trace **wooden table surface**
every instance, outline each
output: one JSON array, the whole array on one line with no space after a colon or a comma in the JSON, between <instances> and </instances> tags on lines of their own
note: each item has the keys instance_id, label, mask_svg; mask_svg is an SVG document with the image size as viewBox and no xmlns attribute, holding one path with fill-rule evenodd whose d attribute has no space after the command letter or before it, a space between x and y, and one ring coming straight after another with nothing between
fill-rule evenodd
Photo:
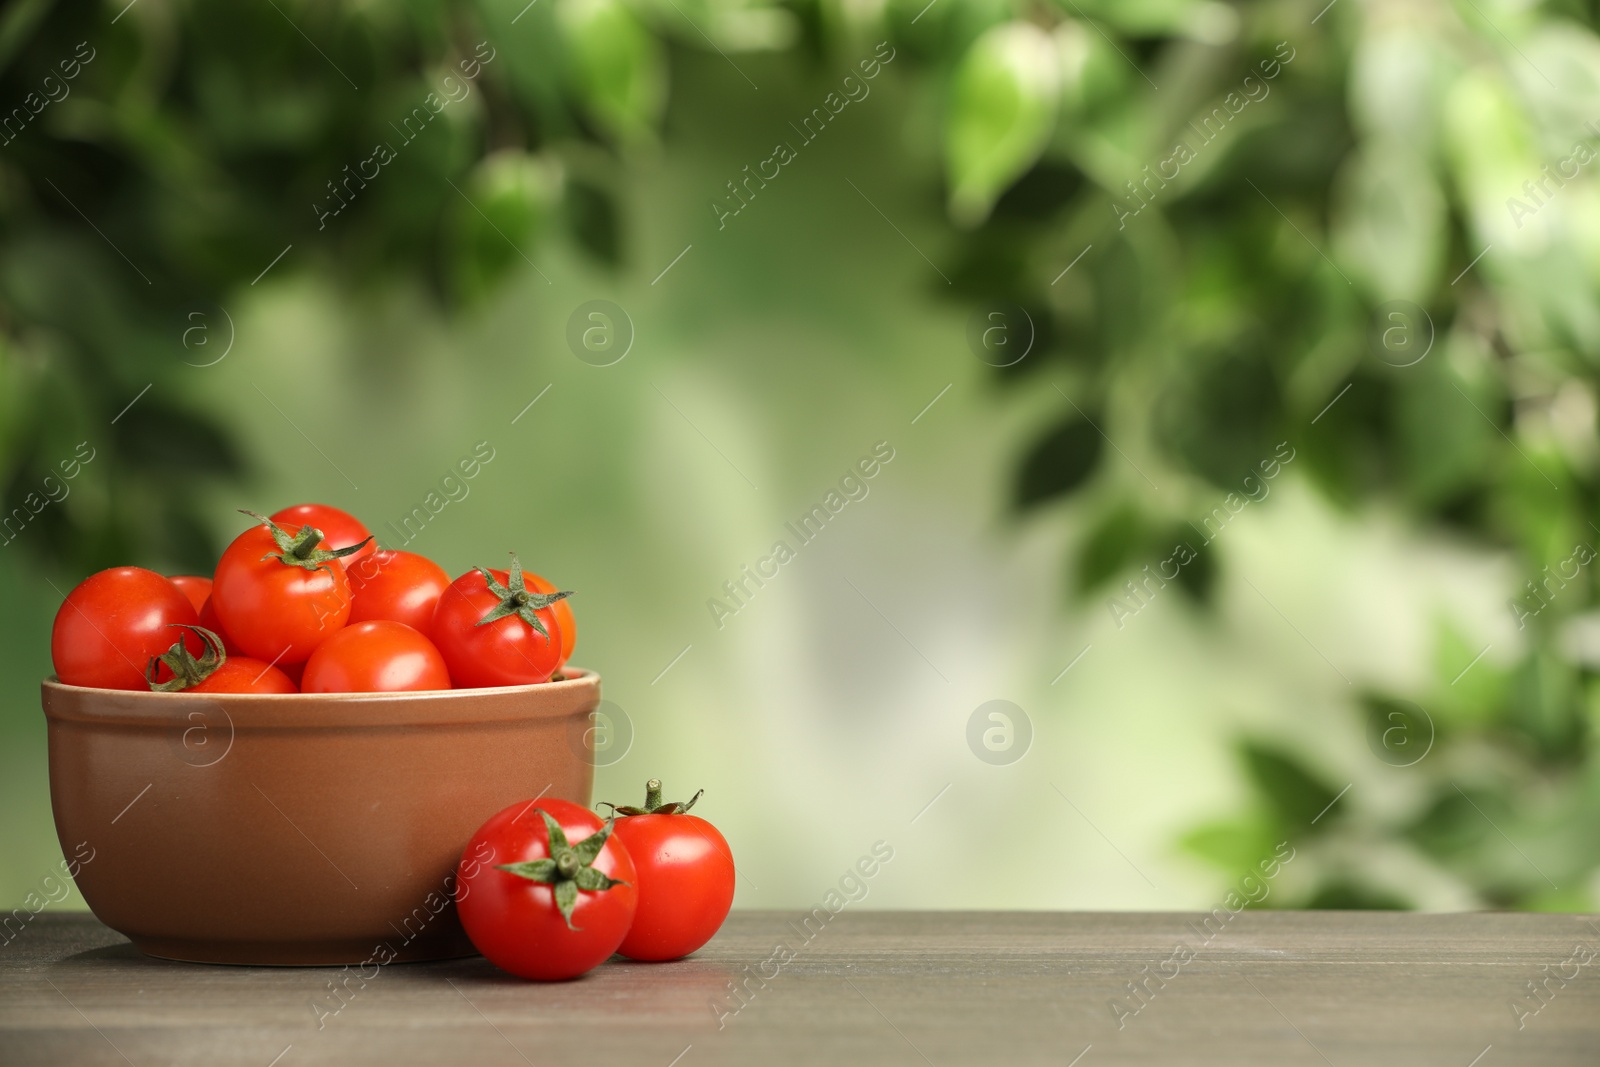
<instances>
[{"instance_id":1,"label":"wooden table surface","mask_svg":"<svg viewBox=\"0 0 1600 1067\"><path fill-rule=\"evenodd\" d=\"M348 980L342 1000L331 991L339 970L200 966L149 959L89 916L41 914L0 950L0 1065L244 1064L253 1067L372 1063L681 1067L715 1064L937 1065L1272 1064L1479 1067L1600 1064L1600 919L1565 915L1246 912L1208 932L1197 916L1174 914L844 912L807 937L795 914L736 912L716 939L696 956L673 964L609 963L578 982L534 985L503 976L482 959L390 966ZM734 999L729 983L744 983L744 1000Z\"/></svg>"}]
</instances>

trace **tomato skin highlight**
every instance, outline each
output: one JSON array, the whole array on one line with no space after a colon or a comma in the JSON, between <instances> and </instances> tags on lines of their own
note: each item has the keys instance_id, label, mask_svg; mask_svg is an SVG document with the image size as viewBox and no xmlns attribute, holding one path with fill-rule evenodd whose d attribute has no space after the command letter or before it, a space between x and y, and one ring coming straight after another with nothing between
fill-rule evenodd
<instances>
[{"instance_id":1,"label":"tomato skin highlight","mask_svg":"<svg viewBox=\"0 0 1600 1067\"><path fill-rule=\"evenodd\" d=\"M292 535L302 526L309 525L323 532L325 547L335 550L357 544L371 537L371 531L358 519L343 510L325 504L306 503L283 508L268 517ZM346 570L356 562L370 556L376 549L376 541L369 541L362 550L339 560Z\"/></svg>"},{"instance_id":2,"label":"tomato skin highlight","mask_svg":"<svg viewBox=\"0 0 1600 1067\"><path fill-rule=\"evenodd\" d=\"M51 640L52 659L57 679L68 685L125 690L148 690L145 673L151 658L163 654L179 637L173 626L198 624L198 614L186 594L162 575L139 567L121 567L100 571L84 580L67 595L53 622ZM203 644L191 633L191 651L200 652Z\"/></svg>"},{"instance_id":3,"label":"tomato skin highlight","mask_svg":"<svg viewBox=\"0 0 1600 1067\"><path fill-rule=\"evenodd\" d=\"M322 641L306 663L300 689L307 693L427 691L452 688L443 656L423 634L404 624L382 619L350 624Z\"/></svg>"},{"instance_id":4,"label":"tomato skin highlight","mask_svg":"<svg viewBox=\"0 0 1600 1067\"><path fill-rule=\"evenodd\" d=\"M305 662L322 640L345 625L350 613L351 597L345 569L334 561L310 571L268 556L279 550L268 528L257 525L243 532L224 551L215 574L211 603L223 628L245 655L278 665Z\"/></svg>"},{"instance_id":5,"label":"tomato skin highlight","mask_svg":"<svg viewBox=\"0 0 1600 1067\"><path fill-rule=\"evenodd\" d=\"M430 630L434 611L439 598L450 583L449 575L436 563L424 556L400 550L378 550L347 567L353 598L349 623L377 620L401 622L425 634Z\"/></svg>"},{"instance_id":6,"label":"tomato skin highlight","mask_svg":"<svg viewBox=\"0 0 1600 1067\"><path fill-rule=\"evenodd\" d=\"M181 691L187 693L234 693L279 694L300 692L293 681L281 670L261 661L242 656L228 658L201 682Z\"/></svg>"},{"instance_id":7,"label":"tomato skin highlight","mask_svg":"<svg viewBox=\"0 0 1600 1067\"><path fill-rule=\"evenodd\" d=\"M593 861L594 869L622 883L600 891L578 891L570 930L557 908L553 887L501 870L497 866L550 858L547 830L538 812L542 809L558 822L572 845L602 829L602 819L584 807L557 798L515 803L488 819L467 844L457 870L457 908L463 926L475 946L496 966L520 977L538 980L560 980L579 976L609 958L625 938L636 911L635 869L627 850L613 834Z\"/></svg>"},{"instance_id":8,"label":"tomato skin highlight","mask_svg":"<svg viewBox=\"0 0 1600 1067\"><path fill-rule=\"evenodd\" d=\"M547 682L560 663L561 629L552 608L539 609L536 614L550 636L546 638L516 616L507 616L479 627L480 620L500 603L500 598L490 592L482 574L474 569L460 576L440 596L429 633L444 658L455 686L462 688L510 686ZM493 570L489 573L502 585L509 583L508 571Z\"/></svg>"},{"instance_id":9,"label":"tomato skin highlight","mask_svg":"<svg viewBox=\"0 0 1600 1067\"><path fill-rule=\"evenodd\" d=\"M169 580L185 594L197 612L202 611L204 603L209 599L213 583L210 577L188 575L169 576Z\"/></svg>"},{"instance_id":10,"label":"tomato skin highlight","mask_svg":"<svg viewBox=\"0 0 1600 1067\"><path fill-rule=\"evenodd\" d=\"M638 877L638 904L633 924L618 949L627 958L644 961L663 961L681 958L699 949L717 932L731 909L735 888L735 869L728 843L712 824L692 814L650 814L618 817L613 834L626 845Z\"/></svg>"},{"instance_id":11,"label":"tomato skin highlight","mask_svg":"<svg viewBox=\"0 0 1600 1067\"><path fill-rule=\"evenodd\" d=\"M562 641L558 669L566 664L570 658L576 642L576 627L570 603L566 598L555 603L550 609L561 630ZM530 590L541 593L554 593L559 591L558 587L539 575L529 572L524 572L525 584Z\"/></svg>"}]
</instances>

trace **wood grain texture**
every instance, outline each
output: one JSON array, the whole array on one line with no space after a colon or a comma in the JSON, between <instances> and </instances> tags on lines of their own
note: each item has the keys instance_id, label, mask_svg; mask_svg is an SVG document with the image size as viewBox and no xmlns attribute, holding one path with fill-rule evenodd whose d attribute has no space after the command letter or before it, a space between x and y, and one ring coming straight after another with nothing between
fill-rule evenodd
<instances>
[{"instance_id":1,"label":"wood grain texture","mask_svg":"<svg viewBox=\"0 0 1600 1067\"><path fill-rule=\"evenodd\" d=\"M933 1065L992 1064L1302 1064L1476 1067L1600 1065L1600 919L1559 915L1246 912L1207 933L1199 915L846 912L824 923L784 913L736 912L713 943L688 961L650 965L613 962L576 982L539 985L504 977L481 959L390 966L369 971L216 967L154 961L88 916L42 914L0 949L0 1065L188 1064L293 1067L315 1064L625 1065L683 1067L717 1064ZM1519 1019L1514 1003L1534 1012L1529 983L1545 982L1543 1008ZM744 1001L733 998L729 983L744 983ZM1143 981L1142 1007L1127 985Z\"/></svg>"}]
</instances>

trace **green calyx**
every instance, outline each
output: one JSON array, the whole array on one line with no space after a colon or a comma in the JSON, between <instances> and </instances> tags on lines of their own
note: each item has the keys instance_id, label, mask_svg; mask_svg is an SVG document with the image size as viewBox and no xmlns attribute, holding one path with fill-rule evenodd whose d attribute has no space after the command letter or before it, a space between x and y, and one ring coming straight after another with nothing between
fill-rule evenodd
<instances>
[{"instance_id":1,"label":"green calyx","mask_svg":"<svg viewBox=\"0 0 1600 1067\"><path fill-rule=\"evenodd\" d=\"M569 929L578 930L571 921L579 890L599 892L624 883L612 878L591 866L612 832L614 821L608 819L602 829L575 845L569 845L564 830L550 814L540 809L548 834L548 858L512 864L497 865L497 869L540 883L551 885L557 908Z\"/></svg>"},{"instance_id":2,"label":"green calyx","mask_svg":"<svg viewBox=\"0 0 1600 1067\"><path fill-rule=\"evenodd\" d=\"M509 582L503 585L497 581L489 570L481 567L476 568L483 577L488 591L501 600L475 624L481 626L515 615L548 640L551 635L536 613L571 595L571 591L562 591L549 594L530 592L526 589L523 572L517 555L511 552L511 564L508 576Z\"/></svg>"},{"instance_id":3,"label":"green calyx","mask_svg":"<svg viewBox=\"0 0 1600 1067\"><path fill-rule=\"evenodd\" d=\"M328 568L330 561L360 552L372 539L371 535L357 544L334 550L320 549L319 545L324 539L323 532L309 525L302 525L292 536L269 518L247 509L238 509L243 513L257 520L268 529L279 551L267 553L262 559L276 559L286 565L297 566L309 571Z\"/></svg>"},{"instance_id":4,"label":"green calyx","mask_svg":"<svg viewBox=\"0 0 1600 1067\"><path fill-rule=\"evenodd\" d=\"M150 658L145 677L152 692L180 692L200 684L226 662L227 657L220 636L206 628L185 624L171 624L192 631L201 638L206 647L203 653L198 659L189 651L181 636L165 654ZM158 670L163 663L173 671L173 678L163 682L156 682Z\"/></svg>"},{"instance_id":5,"label":"green calyx","mask_svg":"<svg viewBox=\"0 0 1600 1067\"><path fill-rule=\"evenodd\" d=\"M609 805L615 814L625 816L682 814L688 812L703 794L704 790L699 790L688 802L674 802L662 803L662 781L653 778L647 781L646 786L647 795L643 807Z\"/></svg>"}]
</instances>

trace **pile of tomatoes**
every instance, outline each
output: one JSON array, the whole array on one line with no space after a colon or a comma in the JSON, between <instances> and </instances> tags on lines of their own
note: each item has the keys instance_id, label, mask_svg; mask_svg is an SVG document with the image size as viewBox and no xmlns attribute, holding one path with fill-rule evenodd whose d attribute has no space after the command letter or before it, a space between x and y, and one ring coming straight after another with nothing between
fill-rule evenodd
<instances>
[{"instance_id":1,"label":"pile of tomatoes","mask_svg":"<svg viewBox=\"0 0 1600 1067\"><path fill-rule=\"evenodd\" d=\"M51 647L56 676L64 684L112 689L207 693L386 692L520 685L546 682L559 675L575 645L576 629L566 592L521 567L514 553L509 571L476 568L452 580L438 564L417 553L377 548L369 530L353 515L323 504L301 504L261 517L225 549L211 578L183 574L169 578L139 567L119 567L95 573L71 590L55 617Z\"/></svg>"},{"instance_id":2,"label":"pile of tomatoes","mask_svg":"<svg viewBox=\"0 0 1600 1067\"><path fill-rule=\"evenodd\" d=\"M700 794L683 803L661 801L661 781L651 779L644 807L612 806L613 818L605 820L580 805L560 799L538 799L511 805L489 819L469 841L457 869L456 900L461 923L477 949L496 966L526 979L555 980L579 976L617 953L639 961L675 960L700 948L717 932L730 909L735 887L735 867L726 841L711 823L688 813Z\"/></svg>"}]
</instances>

